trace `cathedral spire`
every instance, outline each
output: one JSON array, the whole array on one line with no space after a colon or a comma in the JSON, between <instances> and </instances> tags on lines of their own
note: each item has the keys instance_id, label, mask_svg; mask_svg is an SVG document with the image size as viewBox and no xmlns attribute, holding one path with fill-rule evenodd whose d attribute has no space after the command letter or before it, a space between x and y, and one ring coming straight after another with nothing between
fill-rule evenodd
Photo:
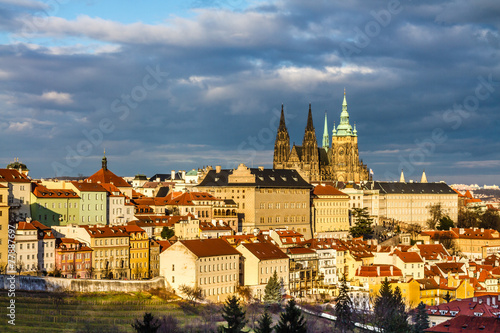
<instances>
[{"instance_id":1,"label":"cathedral spire","mask_svg":"<svg viewBox=\"0 0 500 333\"><path fill-rule=\"evenodd\" d=\"M284 113L284 106L282 103L281 113L280 122L278 131L285 130L286 130L285 118Z\"/></svg>"},{"instance_id":2,"label":"cathedral spire","mask_svg":"<svg viewBox=\"0 0 500 333\"><path fill-rule=\"evenodd\" d=\"M332 136L336 136L336 126L334 121L334 124L332 132ZM332 142L333 144L333 140L332 138Z\"/></svg>"},{"instance_id":3,"label":"cathedral spire","mask_svg":"<svg viewBox=\"0 0 500 333\"><path fill-rule=\"evenodd\" d=\"M323 140L322 144L323 148L324 148L328 149L330 145L329 142L329 138L327 122L327 113L325 110L324 132L323 135Z\"/></svg>"},{"instance_id":4,"label":"cathedral spire","mask_svg":"<svg viewBox=\"0 0 500 333\"><path fill-rule=\"evenodd\" d=\"M404 183L405 181L405 179L403 169L401 171L400 182Z\"/></svg>"},{"instance_id":5,"label":"cathedral spire","mask_svg":"<svg viewBox=\"0 0 500 333\"><path fill-rule=\"evenodd\" d=\"M308 120L307 121L306 131L309 130L315 131L314 130L313 121L312 117L311 104L309 104Z\"/></svg>"},{"instance_id":6,"label":"cathedral spire","mask_svg":"<svg viewBox=\"0 0 500 333\"><path fill-rule=\"evenodd\" d=\"M337 128L337 135L340 136L353 136L352 127L349 122L349 114L347 110L347 106L345 88L344 90L344 97L342 105L342 111L340 117L340 123L338 127Z\"/></svg>"}]
</instances>

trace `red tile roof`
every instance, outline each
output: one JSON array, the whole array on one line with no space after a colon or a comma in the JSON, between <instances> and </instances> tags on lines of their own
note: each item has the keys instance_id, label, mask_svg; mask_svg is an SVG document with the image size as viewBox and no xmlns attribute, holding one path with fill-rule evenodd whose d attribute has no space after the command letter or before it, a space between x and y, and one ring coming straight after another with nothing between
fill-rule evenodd
<instances>
[{"instance_id":1,"label":"red tile roof","mask_svg":"<svg viewBox=\"0 0 500 333\"><path fill-rule=\"evenodd\" d=\"M61 198L80 198L76 192L72 190L66 189L49 189L46 187L42 185L37 184L33 184L34 188L33 189L33 194L38 198L52 198L56 199Z\"/></svg>"},{"instance_id":2,"label":"red tile roof","mask_svg":"<svg viewBox=\"0 0 500 333\"><path fill-rule=\"evenodd\" d=\"M37 229L33 224L23 221L22 221L18 223L17 230L37 230Z\"/></svg>"},{"instance_id":3,"label":"red tile roof","mask_svg":"<svg viewBox=\"0 0 500 333\"><path fill-rule=\"evenodd\" d=\"M101 168L101 169L91 176L86 179L87 182L96 183L109 183L114 185L118 187L132 187L131 185L122 178L114 174L114 173L107 169L105 170Z\"/></svg>"},{"instance_id":4,"label":"red tile roof","mask_svg":"<svg viewBox=\"0 0 500 333\"><path fill-rule=\"evenodd\" d=\"M423 263L423 261L421 257L418 253L412 252L403 252L399 250L395 250L392 255L396 255L398 257L405 263Z\"/></svg>"},{"instance_id":5,"label":"red tile roof","mask_svg":"<svg viewBox=\"0 0 500 333\"><path fill-rule=\"evenodd\" d=\"M19 183L30 183L31 181L28 177L16 170L12 169L0 169L0 182Z\"/></svg>"},{"instance_id":6,"label":"red tile roof","mask_svg":"<svg viewBox=\"0 0 500 333\"><path fill-rule=\"evenodd\" d=\"M471 332L482 332L489 333L500 332L500 319L491 317L459 316L452 319L446 321L428 329L424 330L424 332L444 332L448 333Z\"/></svg>"},{"instance_id":7,"label":"red tile roof","mask_svg":"<svg viewBox=\"0 0 500 333\"><path fill-rule=\"evenodd\" d=\"M276 246L270 243L243 243L240 245L244 247L248 250L256 257L260 260L288 259L289 257Z\"/></svg>"},{"instance_id":8,"label":"red tile roof","mask_svg":"<svg viewBox=\"0 0 500 333\"><path fill-rule=\"evenodd\" d=\"M372 266L360 266L356 271L356 276L359 277L402 277L402 271L398 268L392 265L374 265Z\"/></svg>"},{"instance_id":9,"label":"red tile roof","mask_svg":"<svg viewBox=\"0 0 500 333\"><path fill-rule=\"evenodd\" d=\"M81 182L73 181L74 182L70 182L80 191L85 192L107 192L105 188L104 188L99 184L89 183L85 182Z\"/></svg>"},{"instance_id":10,"label":"red tile roof","mask_svg":"<svg viewBox=\"0 0 500 333\"><path fill-rule=\"evenodd\" d=\"M210 257L214 256L237 255L241 254L230 245L222 239L200 239L198 240L184 240L178 241L185 246L194 254L198 257Z\"/></svg>"},{"instance_id":11,"label":"red tile roof","mask_svg":"<svg viewBox=\"0 0 500 333\"><path fill-rule=\"evenodd\" d=\"M112 227L106 226L102 227L92 226L80 226L83 227L88 232L90 236L96 238L117 237L128 237L129 235L125 230L120 228L121 227Z\"/></svg>"},{"instance_id":12,"label":"red tile roof","mask_svg":"<svg viewBox=\"0 0 500 333\"><path fill-rule=\"evenodd\" d=\"M328 195L343 196L349 199L349 195L348 195L332 186L320 184L320 185L315 186L313 190L313 194L318 196L321 195Z\"/></svg>"}]
</instances>

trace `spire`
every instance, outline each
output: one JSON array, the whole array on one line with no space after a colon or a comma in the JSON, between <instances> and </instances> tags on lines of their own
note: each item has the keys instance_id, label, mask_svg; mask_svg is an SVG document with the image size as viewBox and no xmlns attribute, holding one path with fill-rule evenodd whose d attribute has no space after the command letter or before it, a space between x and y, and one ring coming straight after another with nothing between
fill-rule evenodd
<instances>
[{"instance_id":1,"label":"spire","mask_svg":"<svg viewBox=\"0 0 500 333\"><path fill-rule=\"evenodd\" d=\"M336 130L335 121L334 124L332 132L332 136L336 136Z\"/></svg>"},{"instance_id":2,"label":"spire","mask_svg":"<svg viewBox=\"0 0 500 333\"><path fill-rule=\"evenodd\" d=\"M338 127L337 128L337 135L340 136L349 136L353 135L352 131L352 127L349 122L349 114L347 110L347 106L345 90L344 88L344 97L342 105L342 111L340 117L340 123Z\"/></svg>"},{"instance_id":3,"label":"spire","mask_svg":"<svg viewBox=\"0 0 500 333\"><path fill-rule=\"evenodd\" d=\"M327 113L325 110L324 132L323 135L323 140L322 144L323 148L324 148L328 149L330 144L329 143L329 137L327 123Z\"/></svg>"},{"instance_id":4,"label":"spire","mask_svg":"<svg viewBox=\"0 0 500 333\"><path fill-rule=\"evenodd\" d=\"M285 130L286 130L285 118L284 113L284 106L282 103L281 113L280 122L278 131Z\"/></svg>"},{"instance_id":5,"label":"spire","mask_svg":"<svg viewBox=\"0 0 500 333\"><path fill-rule=\"evenodd\" d=\"M104 155L102 159L102 169L106 171L107 169L107 159L105 155L105 149L104 151Z\"/></svg>"},{"instance_id":6,"label":"spire","mask_svg":"<svg viewBox=\"0 0 500 333\"><path fill-rule=\"evenodd\" d=\"M354 122L353 136L357 136L356 122L355 124Z\"/></svg>"},{"instance_id":7,"label":"spire","mask_svg":"<svg viewBox=\"0 0 500 333\"><path fill-rule=\"evenodd\" d=\"M424 168L421 179L421 183L426 183L428 182L426 176L425 170Z\"/></svg>"},{"instance_id":8,"label":"spire","mask_svg":"<svg viewBox=\"0 0 500 333\"><path fill-rule=\"evenodd\" d=\"M404 183L405 181L404 173L403 172L403 168L401 171L400 182Z\"/></svg>"},{"instance_id":9,"label":"spire","mask_svg":"<svg viewBox=\"0 0 500 333\"><path fill-rule=\"evenodd\" d=\"M307 123L306 130L310 130L314 131L313 121L312 117L311 104L309 104L309 108L308 117Z\"/></svg>"}]
</instances>

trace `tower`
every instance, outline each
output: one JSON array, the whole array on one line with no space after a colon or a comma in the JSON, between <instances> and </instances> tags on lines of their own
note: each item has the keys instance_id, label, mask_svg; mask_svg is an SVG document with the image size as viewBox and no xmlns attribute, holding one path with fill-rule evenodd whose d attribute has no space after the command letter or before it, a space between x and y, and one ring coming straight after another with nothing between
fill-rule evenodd
<instances>
[{"instance_id":1,"label":"tower","mask_svg":"<svg viewBox=\"0 0 500 333\"><path fill-rule=\"evenodd\" d=\"M105 155L105 149L104 151L104 155L102 159L102 168L103 170L107 170L107 159Z\"/></svg>"},{"instance_id":2,"label":"tower","mask_svg":"<svg viewBox=\"0 0 500 333\"><path fill-rule=\"evenodd\" d=\"M325 111L324 129L322 145L322 148L328 149L330 145L329 140L328 128L327 121L327 112Z\"/></svg>"},{"instance_id":3,"label":"tower","mask_svg":"<svg viewBox=\"0 0 500 333\"><path fill-rule=\"evenodd\" d=\"M290 152L290 140L288 132L286 126L285 122L284 109L283 104L282 104L280 121L275 142L273 162L273 168L280 169L284 168L284 164L288 161L288 159Z\"/></svg>"}]
</instances>

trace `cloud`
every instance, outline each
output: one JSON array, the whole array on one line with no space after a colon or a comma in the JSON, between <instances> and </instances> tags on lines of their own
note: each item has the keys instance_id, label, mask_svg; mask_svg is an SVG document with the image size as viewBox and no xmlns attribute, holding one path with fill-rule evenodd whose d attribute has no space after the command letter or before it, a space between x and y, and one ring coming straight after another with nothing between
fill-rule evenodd
<instances>
[{"instance_id":1,"label":"cloud","mask_svg":"<svg viewBox=\"0 0 500 333\"><path fill-rule=\"evenodd\" d=\"M73 103L72 97L71 94L67 93L52 91L48 91L50 92L44 92L41 97L42 101L53 102L57 104L64 105L65 105Z\"/></svg>"}]
</instances>

